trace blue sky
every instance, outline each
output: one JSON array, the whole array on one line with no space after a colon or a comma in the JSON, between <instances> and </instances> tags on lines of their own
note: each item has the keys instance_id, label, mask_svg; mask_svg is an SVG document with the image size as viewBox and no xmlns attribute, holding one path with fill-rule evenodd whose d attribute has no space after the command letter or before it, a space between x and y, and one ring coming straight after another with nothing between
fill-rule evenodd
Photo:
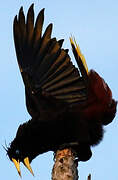
<instances>
[{"instance_id":1,"label":"blue sky","mask_svg":"<svg viewBox=\"0 0 118 180\"><path fill-rule=\"evenodd\" d=\"M45 8L45 21L44 28L51 22L53 23L53 36L56 36L58 39L65 38L64 47L70 49L70 55L73 61L74 62L69 41L69 37L72 33L76 38L87 61L89 69L94 69L102 76L112 89L113 97L118 100L118 27L118 0L72 0L62 0L58 1L50 0L40 0L31 1L21 0L13 0L11 1L1 1L0 14L0 45L1 49L0 56L0 85L1 83L0 94L1 123L0 128L0 179L8 180L10 179L15 180L20 179L13 164L9 160L2 146L6 143L9 144L15 136L18 126L29 119L30 117L27 112L25 105L24 87L17 64L13 40L12 26L14 17L18 12L18 11L22 4L26 13L28 8L34 1L35 7L35 12L36 16L40 9ZM80 162L79 165L79 172L80 180L86 180L87 174L92 173L92 180L101 180L105 179L110 180L118 180L118 170L117 166L118 162L118 143L117 139L118 135L118 122L117 124L118 115L116 115L115 121L105 128L105 133L103 141L97 146L93 148L93 157L89 161L84 163ZM22 179L25 180L38 180L40 179L47 180L51 179L51 171L53 164L53 153L49 152L39 156L31 163L35 176L33 178L21 163Z\"/></svg>"}]
</instances>

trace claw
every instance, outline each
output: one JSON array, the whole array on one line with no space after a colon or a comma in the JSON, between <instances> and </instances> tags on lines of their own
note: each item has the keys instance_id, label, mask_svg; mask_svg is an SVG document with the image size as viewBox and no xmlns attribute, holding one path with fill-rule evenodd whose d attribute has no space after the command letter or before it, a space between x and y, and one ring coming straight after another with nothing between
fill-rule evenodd
<instances>
[{"instance_id":1,"label":"claw","mask_svg":"<svg viewBox=\"0 0 118 180\"><path fill-rule=\"evenodd\" d=\"M30 165L29 158L27 156L24 160L24 164L29 171L30 171L33 176L34 176L33 170L32 169Z\"/></svg>"},{"instance_id":2,"label":"claw","mask_svg":"<svg viewBox=\"0 0 118 180\"><path fill-rule=\"evenodd\" d=\"M12 158L12 160L17 170L20 177L21 177L20 164L19 160L17 161L16 159Z\"/></svg>"}]
</instances>

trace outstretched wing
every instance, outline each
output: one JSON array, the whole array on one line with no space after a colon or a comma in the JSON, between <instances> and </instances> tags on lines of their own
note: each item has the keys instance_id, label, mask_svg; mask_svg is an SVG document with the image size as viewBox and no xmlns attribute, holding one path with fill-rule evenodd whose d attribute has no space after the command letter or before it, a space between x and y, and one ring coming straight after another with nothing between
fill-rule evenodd
<instances>
[{"instance_id":1,"label":"outstretched wing","mask_svg":"<svg viewBox=\"0 0 118 180\"><path fill-rule=\"evenodd\" d=\"M38 114L42 111L46 113L47 111L51 111L51 107L55 108L55 106L58 107L58 111L62 110L64 106L72 106L72 104L81 103L86 100L86 85L84 81L82 76L80 76L79 70L73 65L70 58L68 54L68 50L62 49L63 40L56 41L56 38L51 38L52 24L49 24L42 36L42 30L44 18L44 9L41 10L38 15L34 25L34 14L33 5L29 8L26 20L23 12L23 8L20 9L18 17L16 16L14 20L14 39L17 57L18 62L19 66L25 86L26 98L26 104L28 111L32 117Z\"/></svg>"}]
</instances>

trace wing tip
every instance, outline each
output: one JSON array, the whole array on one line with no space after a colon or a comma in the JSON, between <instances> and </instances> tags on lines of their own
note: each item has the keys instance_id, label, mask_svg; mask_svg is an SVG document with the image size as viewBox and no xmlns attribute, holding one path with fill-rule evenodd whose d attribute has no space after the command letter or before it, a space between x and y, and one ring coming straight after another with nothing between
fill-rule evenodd
<instances>
[{"instance_id":1,"label":"wing tip","mask_svg":"<svg viewBox=\"0 0 118 180\"><path fill-rule=\"evenodd\" d=\"M29 8L29 10L33 10L34 6L34 4L33 2Z\"/></svg>"},{"instance_id":2,"label":"wing tip","mask_svg":"<svg viewBox=\"0 0 118 180\"><path fill-rule=\"evenodd\" d=\"M14 32L15 30L15 29L18 23L18 16L17 15L14 17L13 26Z\"/></svg>"},{"instance_id":3,"label":"wing tip","mask_svg":"<svg viewBox=\"0 0 118 180\"><path fill-rule=\"evenodd\" d=\"M60 46L61 47L62 47L64 40L65 39L60 39L58 42Z\"/></svg>"},{"instance_id":4,"label":"wing tip","mask_svg":"<svg viewBox=\"0 0 118 180\"><path fill-rule=\"evenodd\" d=\"M27 15L27 20L28 18L28 17L32 15L33 17L34 11L34 3L32 3L28 10Z\"/></svg>"},{"instance_id":5,"label":"wing tip","mask_svg":"<svg viewBox=\"0 0 118 180\"><path fill-rule=\"evenodd\" d=\"M23 7L22 5L19 11L19 13L23 12Z\"/></svg>"},{"instance_id":6,"label":"wing tip","mask_svg":"<svg viewBox=\"0 0 118 180\"><path fill-rule=\"evenodd\" d=\"M17 15L15 15L14 20L15 23L17 20Z\"/></svg>"}]
</instances>

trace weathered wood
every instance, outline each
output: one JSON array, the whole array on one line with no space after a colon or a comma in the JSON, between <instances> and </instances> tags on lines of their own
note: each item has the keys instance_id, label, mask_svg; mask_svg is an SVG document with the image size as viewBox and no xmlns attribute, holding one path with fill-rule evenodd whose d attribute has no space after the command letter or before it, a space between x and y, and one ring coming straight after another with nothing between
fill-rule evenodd
<instances>
[{"instance_id":1,"label":"weathered wood","mask_svg":"<svg viewBox=\"0 0 118 180\"><path fill-rule=\"evenodd\" d=\"M78 165L78 161L76 159L76 155L75 151L71 148L67 149L61 150L58 150L55 154L55 163L53 167L52 174L52 180L78 180L78 171L77 169Z\"/></svg>"}]
</instances>

